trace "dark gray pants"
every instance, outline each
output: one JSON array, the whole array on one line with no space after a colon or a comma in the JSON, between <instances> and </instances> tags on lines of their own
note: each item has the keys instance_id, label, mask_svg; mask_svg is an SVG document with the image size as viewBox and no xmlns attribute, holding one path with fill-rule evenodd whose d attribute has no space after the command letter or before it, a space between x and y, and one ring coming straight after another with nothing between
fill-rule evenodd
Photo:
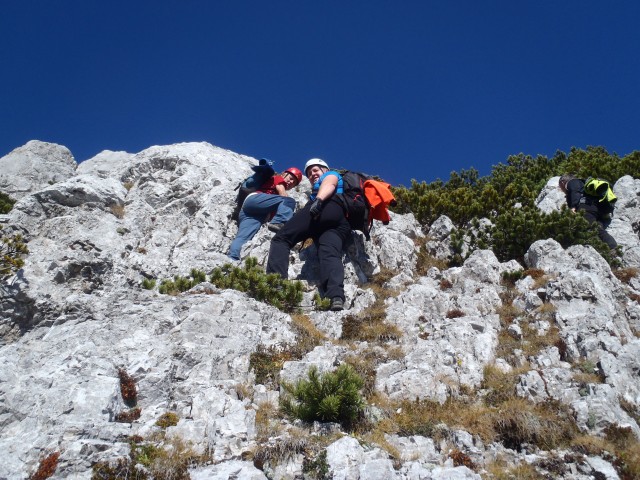
<instances>
[{"instance_id":1,"label":"dark gray pants","mask_svg":"<svg viewBox=\"0 0 640 480\"><path fill-rule=\"evenodd\" d=\"M342 261L342 252L344 243L350 234L351 228L344 215L344 211L340 205L334 201L330 200L325 205L319 218L313 220L308 212L312 202L308 202L303 209L295 213L293 217L272 239L266 269L267 273L278 273L284 280L288 278L289 255L292 248L299 242L312 238L318 249L320 272L320 288L326 298L340 297L344 301L344 267Z\"/></svg>"}]
</instances>

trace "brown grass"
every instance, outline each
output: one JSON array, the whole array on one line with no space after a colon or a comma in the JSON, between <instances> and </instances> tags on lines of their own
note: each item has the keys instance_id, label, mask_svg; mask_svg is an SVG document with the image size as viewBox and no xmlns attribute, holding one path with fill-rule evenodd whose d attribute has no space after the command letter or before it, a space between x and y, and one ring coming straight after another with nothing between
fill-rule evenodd
<instances>
[{"instance_id":1,"label":"brown grass","mask_svg":"<svg viewBox=\"0 0 640 480\"><path fill-rule=\"evenodd\" d=\"M449 310L446 314L446 318L451 319L463 317L465 316L465 314L462 310L458 309L451 309L453 310Z\"/></svg>"},{"instance_id":2,"label":"brown grass","mask_svg":"<svg viewBox=\"0 0 640 480\"><path fill-rule=\"evenodd\" d=\"M425 244L421 243L417 256L417 259L415 271L418 276L422 276L426 275L431 268L434 267L441 271L446 270L448 267L447 261L438 259L428 253ZM426 239L421 242L429 241Z\"/></svg>"},{"instance_id":3,"label":"brown grass","mask_svg":"<svg viewBox=\"0 0 640 480\"><path fill-rule=\"evenodd\" d=\"M629 429L615 426L610 426L605 431L605 438L601 438L588 435L582 435L574 439L572 443L573 450L584 455L601 456L607 460L612 462L617 472L622 480L635 480L640 478L640 444Z\"/></svg>"},{"instance_id":4,"label":"brown grass","mask_svg":"<svg viewBox=\"0 0 640 480\"><path fill-rule=\"evenodd\" d=\"M453 449L449 454L449 458L453 459L454 467L464 466L472 470L476 470L478 468L468 455L458 449Z\"/></svg>"},{"instance_id":5,"label":"brown grass","mask_svg":"<svg viewBox=\"0 0 640 480\"><path fill-rule=\"evenodd\" d=\"M522 463L515 466L509 466L505 461L497 460L488 464L484 467L488 474L487 478L494 480L542 480L548 478L539 474L533 465Z\"/></svg>"},{"instance_id":6,"label":"brown grass","mask_svg":"<svg viewBox=\"0 0 640 480\"><path fill-rule=\"evenodd\" d=\"M533 268L531 269L527 269L523 272L523 276L530 276L535 280L543 277L545 274L544 270L540 269Z\"/></svg>"},{"instance_id":7,"label":"brown grass","mask_svg":"<svg viewBox=\"0 0 640 480\"><path fill-rule=\"evenodd\" d=\"M293 314L291 316L293 328L297 336L297 349L303 354L299 357L309 352L319 345L326 341L326 336L319 330L315 326L308 316L300 314Z\"/></svg>"},{"instance_id":8,"label":"brown grass","mask_svg":"<svg viewBox=\"0 0 640 480\"><path fill-rule=\"evenodd\" d=\"M273 346L258 345L255 352L250 355L250 368L254 371L256 384L262 384L276 390L279 389L279 374L285 361L300 360L306 354L322 343L326 338L315 326L306 315L298 314L291 315L293 329L296 333L296 344L272 345Z\"/></svg>"},{"instance_id":9,"label":"brown grass","mask_svg":"<svg viewBox=\"0 0 640 480\"><path fill-rule=\"evenodd\" d=\"M575 438L578 432L577 426L569 409L558 402L547 402L539 404L533 404L521 398L514 398L503 403L499 406L498 411L492 412L493 421L498 438L505 447L518 450L525 444L532 444L545 450L557 448L567 445Z\"/></svg>"},{"instance_id":10,"label":"brown grass","mask_svg":"<svg viewBox=\"0 0 640 480\"><path fill-rule=\"evenodd\" d=\"M376 299L372 305L364 309L356 315L348 315L343 318L341 340L348 341L362 341L382 343L392 341L398 341L402 335L402 331L395 325L386 322L386 310L385 299L397 293L374 284L371 286Z\"/></svg>"},{"instance_id":11,"label":"brown grass","mask_svg":"<svg viewBox=\"0 0 640 480\"><path fill-rule=\"evenodd\" d=\"M632 278L636 277L640 274L640 269L635 267L629 267L625 268L621 268L613 270L613 274L622 282L628 285Z\"/></svg>"},{"instance_id":12,"label":"brown grass","mask_svg":"<svg viewBox=\"0 0 640 480\"><path fill-rule=\"evenodd\" d=\"M141 408L135 406L135 408L119 412L115 415L114 420L121 423L132 423L136 420L140 418L141 414Z\"/></svg>"},{"instance_id":13,"label":"brown grass","mask_svg":"<svg viewBox=\"0 0 640 480\"><path fill-rule=\"evenodd\" d=\"M165 429L171 426L175 426L178 424L179 418L177 414L173 412L166 412L161 415L155 423L158 426Z\"/></svg>"},{"instance_id":14,"label":"brown grass","mask_svg":"<svg viewBox=\"0 0 640 480\"><path fill-rule=\"evenodd\" d=\"M60 452L55 452L50 454L45 457L40 459L39 464L37 470L33 474L28 477L29 480L44 480L50 477L55 473L58 463Z\"/></svg>"},{"instance_id":15,"label":"brown grass","mask_svg":"<svg viewBox=\"0 0 640 480\"><path fill-rule=\"evenodd\" d=\"M125 209L124 205L116 204L110 206L110 210L111 212L115 217L120 219L124 218L125 213Z\"/></svg>"},{"instance_id":16,"label":"brown grass","mask_svg":"<svg viewBox=\"0 0 640 480\"><path fill-rule=\"evenodd\" d=\"M118 368L118 375L120 382L120 389L122 398L124 402L127 406L132 407L137 404L137 390L135 380L122 368Z\"/></svg>"},{"instance_id":17,"label":"brown grass","mask_svg":"<svg viewBox=\"0 0 640 480\"><path fill-rule=\"evenodd\" d=\"M485 365L483 372L483 380L481 386L482 389L487 390L484 400L489 406L497 406L516 397L515 387L519 377L531 368L527 365L507 372L503 372L494 365Z\"/></svg>"},{"instance_id":18,"label":"brown grass","mask_svg":"<svg viewBox=\"0 0 640 480\"><path fill-rule=\"evenodd\" d=\"M260 344L250 356L249 365L255 375L255 383L264 385L275 390L279 389L279 375L285 361L299 360L301 358L300 351L296 346L287 345L277 346L278 345L266 346Z\"/></svg>"},{"instance_id":19,"label":"brown grass","mask_svg":"<svg viewBox=\"0 0 640 480\"><path fill-rule=\"evenodd\" d=\"M479 436L486 442L492 442L495 438L495 432L491 416L491 409L480 403L450 398L443 404L430 400L390 402L385 409L389 412L389 417L382 420L377 426L383 433L396 434L404 436L419 435L441 439L442 431L438 426L443 423L452 428L460 428Z\"/></svg>"}]
</instances>

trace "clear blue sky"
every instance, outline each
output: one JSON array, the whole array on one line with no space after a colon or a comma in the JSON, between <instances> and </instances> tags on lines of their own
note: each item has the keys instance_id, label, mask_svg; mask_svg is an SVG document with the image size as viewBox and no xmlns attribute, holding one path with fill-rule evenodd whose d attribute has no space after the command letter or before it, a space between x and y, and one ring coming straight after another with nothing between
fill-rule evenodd
<instances>
[{"instance_id":1,"label":"clear blue sky","mask_svg":"<svg viewBox=\"0 0 640 480\"><path fill-rule=\"evenodd\" d=\"M451 171L476 167L482 175L512 154L548 155L576 146L601 145L622 156L640 148L640 1L543 0L477 1L288 0L284 1L126 0L4 0L0 15L0 156L34 138L66 145L80 162L105 149L138 152L150 146L200 140L244 154L275 159L279 168L301 164L312 156L320 156L331 164L377 174L392 183L408 185L411 178L422 180L448 179Z\"/></svg>"}]
</instances>

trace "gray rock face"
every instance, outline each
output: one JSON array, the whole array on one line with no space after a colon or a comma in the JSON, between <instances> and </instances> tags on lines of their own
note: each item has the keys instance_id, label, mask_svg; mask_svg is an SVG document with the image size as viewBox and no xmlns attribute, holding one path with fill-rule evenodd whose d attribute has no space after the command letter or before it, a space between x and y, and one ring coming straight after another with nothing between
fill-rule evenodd
<instances>
[{"instance_id":1,"label":"gray rock face","mask_svg":"<svg viewBox=\"0 0 640 480\"><path fill-rule=\"evenodd\" d=\"M2 221L6 228L23 231L30 251L23 268L0 288L0 453L0 478L25 478L36 469L39 458L53 451L61 452L56 478L90 478L92 464L128 456L130 435L152 438L163 432L166 438L190 442L195 451L209 455L213 464L190 468L190 478L268 478L248 460L262 442L255 419L262 404L278 402L279 392L255 384L249 358L259 345L280 346L297 342L291 316L243 294L203 284L181 295L169 296L140 288L144 278L168 279L196 268L206 271L227 262L226 252L237 230L230 218L237 183L249 174L253 159L200 142L152 147L136 154L106 151L77 166L66 147L31 141L0 159L0 189L20 199ZM318 268L315 246L291 251L290 278L303 279L307 288L303 304L313 325L326 336L325 341L300 360L284 363L280 378L291 381L304 377L311 365L328 372L349 357L372 351L367 342L340 342L344 320L374 305L376 296L367 278L386 269L395 273L385 284L396 291L384 299L386 321L401 332L393 345L400 354L389 355L379 346L375 390L393 399L433 399L441 402L481 385L485 366L495 364L506 371L513 367L495 354L503 328L499 314L507 288L501 281L502 273L523 268L514 261L501 263L491 251L475 251L462 266L441 271L433 267L427 276L415 278L414 270L422 228L411 215L393 215L390 225L376 225L370 243L354 232L344 255L347 310L340 312L310 312ZM538 287L530 276L517 283L514 305L530 316L549 303L563 344L533 354L513 353L531 368L519 377L517 394L532 401L559 400L570 407L581 430L597 434L612 424L630 428L640 437L638 425L621 404L640 408L640 339L639 279L622 284L594 249L574 246L564 251L553 239L534 243L527 254L527 267L544 270L549 282ZM454 430L443 442L419 436L386 435L384 445L362 444L352 435L338 436L326 447L326 463L334 478L478 479L481 466L499 454L518 462L526 456L497 445L485 445L464 430ZM614 232L638 233L640 182L624 176L615 186L619 199ZM131 422L116 421L131 408L120 391L119 370L134 378L140 417ZM450 230L445 216L431 227L429 245L446 259ZM264 265L272 235L265 227L242 250ZM269 478L294 478L304 470L299 453L269 469ZM576 381L574 363L589 362L604 382ZM478 472L454 464L447 452L453 447L465 452L480 466ZM578 468L611 476L611 465L599 457L589 457ZM620 239L628 266L639 266L633 239ZM165 412L176 412L179 422L163 430L155 421ZM309 185L305 181L292 194L300 206L306 201ZM516 319L507 330L513 337L523 336L523 329ZM542 318L535 326L543 335L552 325ZM543 197L557 207L554 188ZM394 461L386 449L393 448L400 455ZM576 472L571 478L590 478Z\"/></svg>"},{"instance_id":2,"label":"gray rock face","mask_svg":"<svg viewBox=\"0 0 640 480\"><path fill-rule=\"evenodd\" d=\"M70 151L65 147L58 145L34 140L29 142L25 146L17 148L0 159L0 190L13 198L18 199L45 186L65 180L75 175L76 163Z\"/></svg>"}]
</instances>

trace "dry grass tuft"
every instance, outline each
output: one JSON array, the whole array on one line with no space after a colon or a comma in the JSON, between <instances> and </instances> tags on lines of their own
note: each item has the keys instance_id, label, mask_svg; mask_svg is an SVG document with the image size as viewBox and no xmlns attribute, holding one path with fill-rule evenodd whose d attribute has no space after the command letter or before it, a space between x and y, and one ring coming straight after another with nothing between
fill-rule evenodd
<instances>
[{"instance_id":1,"label":"dry grass tuft","mask_svg":"<svg viewBox=\"0 0 640 480\"><path fill-rule=\"evenodd\" d=\"M137 390L135 380L122 368L118 368L118 375L120 382L120 389L122 398L124 402L127 406L132 407L137 404Z\"/></svg>"},{"instance_id":2,"label":"dry grass tuft","mask_svg":"<svg viewBox=\"0 0 640 480\"><path fill-rule=\"evenodd\" d=\"M29 480L44 480L50 477L54 474L57 467L60 454L59 452L54 452L41 459L38 466L37 470L33 474L28 477Z\"/></svg>"},{"instance_id":3,"label":"dry grass tuft","mask_svg":"<svg viewBox=\"0 0 640 480\"><path fill-rule=\"evenodd\" d=\"M270 346L258 345L255 352L250 355L250 368L254 371L256 384L262 384L273 389L279 389L279 373L285 361L300 360L304 355L323 342L326 338L314 325L306 315L298 314L292 314L292 326L297 336L297 341L295 344L275 345Z\"/></svg>"},{"instance_id":4,"label":"dry grass tuft","mask_svg":"<svg viewBox=\"0 0 640 480\"><path fill-rule=\"evenodd\" d=\"M304 454L307 448L307 443L306 439L301 437L294 438L287 437L278 439L274 443L259 446L254 455L253 460L254 466L259 469L263 469L265 464L272 466L278 465L299 454Z\"/></svg>"},{"instance_id":5,"label":"dry grass tuft","mask_svg":"<svg viewBox=\"0 0 640 480\"><path fill-rule=\"evenodd\" d=\"M545 274L544 270L535 268L530 268L532 269L526 269L523 273L524 276L529 276L536 280L543 277Z\"/></svg>"},{"instance_id":6,"label":"dry grass tuft","mask_svg":"<svg viewBox=\"0 0 640 480\"><path fill-rule=\"evenodd\" d=\"M257 432L258 441L265 442L270 438L280 435L282 429L281 424L279 410L278 406L268 402L259 403L256 413L255 424Z\"/></svg>"},{"instance_id":7,"label":"dry grass tuft","mask_svg":"<svg viewBox=\"0 0 640 480\"><path fill-rule=\"evenodd\" d=\"M421 242L417 257L415 272L419 276L423 276L427 274L430 269L434 267L441 271L447 270L448 266L447 261L439 259L428 253L425 243L429 240L425 238L426 239L419 241Z\"/></svg>"},{"instance_id":8,"label":"dry grass tuft","mask_svg":"<svg viewBox=\"0 0 640 480\"><path fill-rule=\"evenodd\" d=\"M382 266L380 272L372 277L369 281L380 288L384 288L384 284L387 282L397 274L397 272L391 269Z\"/></svg>"},{"instance_id":9,"label":"dry grass tuft","mask_svg":"<svg viewBox=\"0 0 640 480\"><path fill-rule=\"evenodd\" d=\"M374 284L371 287L375 295L376 300L373 304L355 315L348 315L343 318L341 340L348 341L362 341L382 343L392 341L398 341L402 335L402 331L395 325L386 322L386 306L383 300L397 293Z\"/></svg>"},{"instance_id":10,"label":"dry grass tuft","mask_svg":"<svg viewBox=\"0 0 640 480\"><path fill-rule=\"evenodd\" d=\"M178 437L172 437L170 441L165 443L147 442L130 442L131 451L128 458L122 458L114 462L99 462L93 465L92 479L97 480L128 479L143 479L152 478L156 480L186 480L190 479L189 468L198 465L202 465L211 460L208 456L198 454L194 451L190 442L186 442Z\"/></svg>"},{"instance_id":11,"label":"dry grass tuft","mask_svg":"<svg viewBox=\"0 0 640 480\"><path fill-rule=\"evenodd\" d=\"M293 314L291 317L294 331L296 332L297 340L297 351L302 352L300 358L305 354L324 342L326 340L326 336L319 330L315 326L308 316L300 314Z\"/></svg>"},{"instance_id":12,"label":"dry grass tuft","mask_svg":"<svg viewBox=\"0 0 640 480\"><path fill-rule=\"evenodd\" d=\"M481 387L487 391L484 400L489 406L497 406L512 399L516 398L516 394L515 387L520 375L528 371L530 367L526 366L508 372L504 372L493 365L485 365L483 373L484 378Z\"/></svg>"},{"instance_id":13,"label":"dry grass tuft","mask_svg":"<svg viewBox=\"0 0 640 480\"><path fill-rule=\"evenodd\" d=\"M135 408L119 412L115 415L114 420L121 423L132 423L136 420L140 418L141 414L141 408L135 406Z\"/></svg>"},{"instance_id":14,"label":"dry grass tuft","mask_svg":"<svg viewBox=\"0 0 640 480\"><path fill-rule=\"evenodd\" d=\"M452 288L453 287L453 283L450 280L446 279L443 278L440 282L439 286L442 291L447 290Z\"/></svg>"},{"instance_id":15,"label":"dry grass tuft","mask_svg":"<svg viewBox=\"0 0 640 480\"><path fill-rule=\"evenodd\" d=\"M464 466L472 470L476 470L477 466L475 464L468 455L458 449L453 449L449 454L449 456L453 461L455 467Z\"/></svg>"},{"instance_id":16,"label":"dry grass tuft","mask_svg":"<svg viewBox=\"0 0 640 480\"><path fill-rule=\"evenodd\" d=\"M278 345L265 346L260 344L250 356L249 366L254 372L256 384L261 384L276 390L280 388L279 379L279 374L283 366L286 361L297 360L301 358L300 351L294 346L288 345L276 346Z\"/></svg>"},{"instance_id":17,"label":"dry grass tuft","mask_svg":"<svg viewBox=\"0 0 640 480\"><path fill-rule=\"evenodd\" d=\"M502 403L499 407L497 412L493 412L494 427L500 441L508 448L520 450L524 444L532 444L545 450L549 450L567 445L576 437L578 430L572 415L568 408L558 402L549 402L538 404L533 404L523 399L515 398Z\"/></svg>"},{"instance_id":18,"label":"dry grass tuft","mask_svg":"<svg viewBox=\"0 0 640 480\"><path fill-rule=\"evenodd\" d=\"M640 269L635 267L629 267L623 268L613 270L613 274L622 282L628 285L632 278L636 277L640 274Z\"/></svg>"},{"instance_id":19,"label":"dry grass tuft","mask_svg":"<svg viewBox=\"0 0 640 480\"><path fill-rule=\"evenodd\" d=\"M593 456L600 456L611 462L622 480L634 480L640 478L640 443L628 428L613 426L609 426L605 431L605 439L587 435L582 435L573 440L572 445L573 450L581 454Z\"/></svg>"},{"instance_id":20,"label":"dry grass tuft","mask_svg":"<svg viewBox=\"0 0 640 480\"><path fill-rule=\"evenodd\" d=\"M505 461L497 460L486 465L485 468L488 474L487 478L491 478L493 480L541 480L546 478L539 473L534 466L527 463L522 463L515 466L509 466Z\"/></svg>"},{"instance_id":21,"label":"dry grass tuft","mask_svg":"<svg viewBox=\"0 0 640 480\"><path fill-rule=\"evenodd\" d=\"M446 318L451 319L463 317L465 316L465 314L462 310L458 309L450 309L446 314Z\"/></svg>"},{"instance_id":22,"label":"dry grass tuft","mask_svg":"<svg viewBox=\"0 0 640 480\"><path fill-rule=\"evenodd\" d=\"M385 409L389 413L388 417L380 421L376 428L380 429L383 433L396 434L404 436L420 435L430 437L439 440L444 438L445 432L440 426L444 424L451 428L460 428L480 437L486 442L491 442L496 438L491 415L491 409L480 403L450 398L443 404L431 400L388 402ZM384 403L378 398L378 404Z\"/></svg>"},{"instance_id":23,"label":"dry grass tuft","mask_svg":"<svg viewBox=\"0 0 640 480\"><path fill-rule=\"evenodd\" d=\"M125 213L125 209L124 205L116 204L109 206L111 212L116 218L120 219L124 218Z\"/></svg>"},{"instance_id":24,"label":"dry grass tuft","mask_svg":"<svg viewBox=\"0 0 640 480\"><path fill-rule=\"evenodd\" d=\"M161 415L154 424L164 429L172 426L176 426L178 424L179 418L177 414L173 412L166 412Z\"/></svg>"}]
</instances>

